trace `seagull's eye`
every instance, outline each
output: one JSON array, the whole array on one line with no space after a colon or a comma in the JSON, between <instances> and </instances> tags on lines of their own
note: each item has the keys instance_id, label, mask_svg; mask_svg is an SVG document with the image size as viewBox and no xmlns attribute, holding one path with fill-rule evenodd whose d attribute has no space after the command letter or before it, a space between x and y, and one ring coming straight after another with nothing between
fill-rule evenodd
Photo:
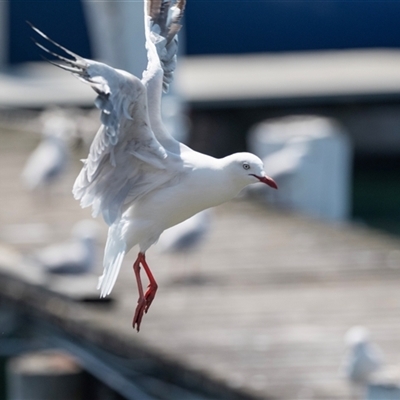
<instances>
[{"instance_id":1,"label":"seagull's eye","mask_svg":"<svg viewBox=\"0 0 400 400\"><path fill-rule=\"evenodd\" d=\"M243 167L245 170L249 170L250 169L250 165L247 163L243 163Z\"/></svg>"}]
</instances>

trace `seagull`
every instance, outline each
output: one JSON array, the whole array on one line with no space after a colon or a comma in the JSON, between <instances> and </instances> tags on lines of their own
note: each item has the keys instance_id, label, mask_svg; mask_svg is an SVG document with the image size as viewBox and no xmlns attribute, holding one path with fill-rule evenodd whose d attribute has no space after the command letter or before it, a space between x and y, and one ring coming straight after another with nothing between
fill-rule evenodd
<instances>
[{"instance_id":1,"label":"seagull","mask_svg":"<svg viewBox=\"0 0 400 400\"><path fill-rule=\"evenodd\" d=\"M33 30L49 43L64 52L66 56L59 55L35 41L41 49L59 60L50 62L74 75L91 86L98 95L94 103L101 111L101 126L92 143L87 157L73 187L73 194L83 207L92 207L93 217L101 215L109 227L104 256L103 273L99 280L100 297L104 297L110 294L116 281L124 257L133 247L138 246L139 251L133 266L139 296L132 324L133 328L139 332L143 316L147 313L155 297L158 286L146 259L145 253L158 239L163 231L189 218L202 210L219 205L234 198L242 189L251 184L261 182L277 189L275 181L265 174L262 160L250 153L238 153L219 159L197 152L175 139L166 131L161 116L161 103L162 93L167 91L172 80L177 58L178 36L186 0L144 0L145 35L148 63L141 79L127 72L93 60L83 58L57 43L32 25ZM142 266L150 282L144 293L140 272Z\"/></svg>"},{"instance_id":2,"label":"seagull","mask_svg":"<svg viewBox=\"0 0 400 400\"><path fill-rule=\"evenodd\" d=\"M164 231L159 240L157 246L161 252L180 253L188 253L199 245L204 239L204 238L209 231L212 217L209 209L200 212L180 223Z\"/></svg>"},{"instance_id":3,"label":"seagull","mask_svg":"<svg viewBox=\"0 0 400 400\"><path fill-rule=\"evenodd\" d=\"M173 280L175 283L192 284L204 283L204 277L193 272L194 263L191 265L192 269L192 273L188 275L186 266L189 260L189 255L194 253L206 239L210 231L212 223L212 214L211 209L207 209L200 212L180 223L164 231L157 242L156 248L160 253L167 254L175 254L174 261L175 267L181 266L180 277ZM199 262L200 257L198 254L194 259Z\"/></svg>"},{"instance_id":4,"label":"seagull","mask_svg":"<svg viewBox=\"0 0 400 400\"><path fill-rule=\"evenodd\" d=\"M375 344L370 341L370 336L368 330L362 326L355 326L350 328L345 335L345 341L347 348L347 353L344 359L343 366L343 371L345 376L349 381L355 391L365 390L373 374L377 372L382 367L383 359L381 351Z\"/></svg>"},{"instance_id":5,"label":"seagull","mask_svg":"<svg viewBox=\"0 0 400 400\"><path fill-rule=\"evenodd\" d=\"M71 232L71 239L65 242L54 244L40 250L34 255L34 259L45 272L50 275L80 275L88 273L92 271L96 264L97 242L99 238L100 230L100 226L94 220L81 220L74 225Z\"/></svg>"},{"instance_id":6,"label":"seagull","mask_svg":"<svg viewBox=\"0 0 400 400\"><path fill-rule=\"evenodd\" d=\"M310 152L310 141L306 138L299 137L288 140L283 147L283 148L264 157L263 160L264 165L267 169L269 167L276 180L290 179L297 174L301 168L303 163Z\"/></svg>"},{"instance_id":7,"label":"seagull","mask_svg":"<svg viewBox=\"0 0 400 400\"><path fill-rule=\"evenodd\" d=\"M280 190L274 197L270 192L264 191L265 187L249 187L247 192L251 195L255 195L272 202L287 206L291 205L286 203L290 195L291 183L299 180L303 171L305 163L309 161L311 149L310 141L305 137L297 137L289 139L282 148L271 153L262 158L264 166L279 184Z\"/></svg>"},{"instance_id":8,"label":"seagull","mask_svg":"<svg viewBox=\"0 0 400 400\"><path fill-rule=\"evenodd\" d=\"M73 121L69 118L60 110L46 110L41 116L41 120L43 121L42 140L38 146L29 157L22 172L21 177L26 187L30 190L36 190L42 188L49 187L65 170L68 164L69 157L68 150L68 142L75 128Z\"/></svg>"}]
</instances>

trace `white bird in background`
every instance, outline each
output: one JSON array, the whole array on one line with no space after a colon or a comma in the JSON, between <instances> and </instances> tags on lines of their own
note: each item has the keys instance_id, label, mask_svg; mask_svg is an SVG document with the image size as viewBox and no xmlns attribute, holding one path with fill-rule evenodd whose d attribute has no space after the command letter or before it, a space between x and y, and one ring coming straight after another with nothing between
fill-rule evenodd
<instances>
[{"instance_id":1,"label":"white bird in background","mask_svg":"<svg viewBox=\"0 0 400 400\"><path fill-rule=\"evenodd\" d=\"M354 390L365 390L370 380L371 376L375 373L382 367L383 359L381 351L375 344L370 341L370 336L368 330L361 326L354 326L345 334L345 342L347 349L343 364L343 371L345 376L354 387Z\"/></svg>"},{"instance_id":2,"label":"white bird in background","mask_svg":"<svg viewBox=\"0 0 400 400\"><path fill-rule=\"evenodd\" d=\"M71 238L67 241L60 243L51 245L40 250L35 253L34 259L38 264L47 274L60 275L79 275L91 272L95 267L97 260L97 248L100 232L100 228L99 224L92 220L82 220L74 225L71 232Z\"/></svg>"},{"instance_id":3,"label":"white bird in background","mask_svg":"<svg viewBox=\"0 0 400 400\"><path fill-rule=\"evenodd\" d=\"M221 204L233 198L247 185L260 182L276 188L275 182L265 174L262 161L251 153L238 153L221 159L217 159L197 152L174 139L165 129L161 117L161 102L162 92L167 90L176 65L177 37L186 1L149 0L144 2L146 48L148 57L148 64L141 80L125 71L115 69L102 63L83 58L64 48L33 27L36 32L55 46L64 51L69 57L60 56L37 43L39 47L62 60L63 64L54 63L89 84L99 94L94 103L101 111L101 126L91 146L89 154L74 185L73 194L81 203L82 208L92 206L94 217L101 213L109 228L104 258L104 271L99 280L100 297L104 297L111 293L126 253L133 247L139 245L139 252L133 267L137 283L139 298L133 320L133 327L139 331L144 313L148 311L156 294L158 286L146 261L145 251L156 242L163 231L207 208ZM142 266L149 280L149 286L144 293L140 274Z\"/></svg>"},{"instance_id":4,"label":"white bird in background","mask_svg":"<svg viewBox=\"0 0 400 400\"><path fill-rule=\"evenodd\" d=\"M212 216L211 210L207 209L200 212L180 223L164 231L160 237L159 241L157 242L157 246L161 252L176 253L188 253L197 247L204 239L210 229Z\"/></svg>"},{"instance_id":5,"label":"white bird in background","mask_svg":"<svg viewBox=\"0 0 400 400\"><path fill-rule=\"evenodd\" d=\"M45 111L40 118L43 121L42 140L38 146L29 157L24 167L21 177L26 187L30 190L41 189L49 186L58 179L60 175L64 172L68 164L69 156L68 141L74 133L75 127L74 123L62 110L54 109Z\"/></svg>"},{"instance_id":6,"label":"white bird in background","mask_svg":"<svg viewBox=\"0 0 400 400\"><path fill-rule=\"evenodd\" d=\"M199 267L201 263L199 254L189 259L189 255L195 253L198 248L204 243L210 231L212 223L212 214L211 209L207 209L200 212L180 223L164 231L161 235L156 247L157 250L162 253L173 254L174 269L178 269L177 276L172 280L176 284L200 284L205 282L204 277L195 271L195 264ZM188 275L189 269L190 266L190 272Z\"/></svg>"},{"instance_id":7,"label":"white bird in background","mask_svg":"<svg viewBox=\"0 0 400 400\"><path fill-rule=\"evenodd\" d=\"M302 163L310 150L310 142L307 138L298 137L288 140L282 149L272 153L263 158L264 166L271 169L276 180L290 179L300 170Z\"/></svg>"},{"instance_id":8,"label":"white bird in background","mask_svg":"<svg viewBox=\"0 0 400 400\"><path fill-rule=\"evenodd\" d=\"M310 140L306 137L299 136L290 139L285 143L283 147L263 157L264 166L279 184L280 189L279 192L273 193L264 190L264 187L252 187L248 188L249 193L254 194L274 203L291 207L287 200L289 196L292 182L301 179L301 175L303 171L304 164L311 151Z\"/></svg>"}]
</instances>

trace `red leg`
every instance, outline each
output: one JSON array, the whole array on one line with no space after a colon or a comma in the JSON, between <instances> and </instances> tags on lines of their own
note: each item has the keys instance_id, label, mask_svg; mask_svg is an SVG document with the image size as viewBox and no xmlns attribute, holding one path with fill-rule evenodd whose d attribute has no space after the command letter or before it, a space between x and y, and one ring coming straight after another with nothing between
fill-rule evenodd
<instances>
[{"instance_id":1,"label":"red leg","mask_svg":"<svg viewBox=\"0 0 400 400\"><path fill-rule=\"evenodd\" d=\"M158 287L158 285L155 280L153 275L145 259L145 255L143 254L142 258L141 263L146 273L149 280L149 284L147 288L147 290L144 296L146 301L145 313L146 312L147 313L153 300L154 300Z\"/></svg>"},{"instance_id":2,"label":"red leg","mask_svg":"<svg viewBox=\"0 0 400 400\"><path fill-rule=\"evenodd\" d=\"M133 266L134 271L137 283L138 290L139 294L138 302L133 320L133 328L137 327L136 328L138 332L139 332L143 314L148 312L150 306L155 297L158 286L147 263L146 262L144 253L139 253L137 258ZM143 288L140 275L140 265L142 265L145 270L147 276L149 280L149 284L147 290L145 294L143 292Z\"/></svg>"},{"instance_id":3,"label":"red leg","mask_svg":"<svg viewBox=\"0 0 400 400\"><path fill-rule=\"evenodd\" d=\"M133 268L135 275L139 294L138 303L135 312L132 325L135 330L135 325L137 330L139 333L141 321L143 316L146 304L146 301L143 293L143 289L140 274L140 268L141 254L140 252L133 266Z\"/></svg>"}]
</instances>

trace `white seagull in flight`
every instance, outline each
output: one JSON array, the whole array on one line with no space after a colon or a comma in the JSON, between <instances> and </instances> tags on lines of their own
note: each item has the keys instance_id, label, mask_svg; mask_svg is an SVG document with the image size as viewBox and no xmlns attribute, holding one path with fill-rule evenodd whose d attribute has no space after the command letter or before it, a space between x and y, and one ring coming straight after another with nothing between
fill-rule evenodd
<instances>
[{"instance_id":1,"label":"white seagull in flight","mask_svg":"<svg viewBox=\"0 0 400 400\"><path fill-rule=\"evenodd\" d=\"M68 71L90 85L99 94L94 103L101 111L101 126L94 139L87 158L73 188L74 197L80 201L82 207L92 207L93 216L102 215L109 228L104 257L104 271L99 280L100 297L104 297L110 294L118 275L123 260L127 252L135 246L139 245L139 252L133 267L137 283L139 298L133 320L133 327L139 331L144 313L148 311L157 291L158 286L146 261L145 253L149 247L156 243L162 232L203 210L223 203L232 199L247 185L262 182L277 189L275 181L265 174L262 160L250 153L237 153L218 160L195 151L174 139L166 130L161 119L161 94L168 89L176 65L177 37L186 1L146 0L144 4L145 34L148 63L141 80L126 71L115 69L102 63L80 57L52 40L36 28L31 26L40 36L66 53L67 57L56 54L36 42L39 47L63 62L54 64ZM143 266L149 280L147 291L143 290L140 273Z\"/></svg>"}]
</instances>

